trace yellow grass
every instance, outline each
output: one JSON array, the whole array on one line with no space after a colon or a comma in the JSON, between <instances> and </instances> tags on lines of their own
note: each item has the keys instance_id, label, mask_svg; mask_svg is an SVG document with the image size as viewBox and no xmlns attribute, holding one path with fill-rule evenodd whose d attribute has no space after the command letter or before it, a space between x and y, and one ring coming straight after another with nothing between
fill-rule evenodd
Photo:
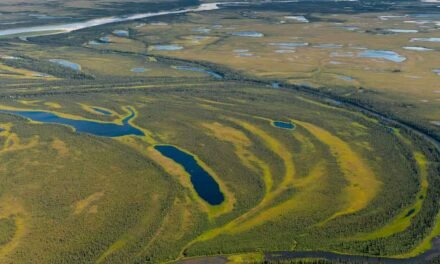
<instances>
[{"instance_id":1,"label":"yellow grass","mask_svg":"<svg viewBox=\"0 0 440 264\"><path fill-rule=\"evenodd\" d=\"M354 213L366 207L373 198L374 198L381 186L381 182L376 177L372 171L358 153L354 152L347 143L323 129L312 124L295 120L294 122L306 129L320 141L329 146L331 153L335 156L346 179L349 185L344 188L343 196L341 198L346 204L343 209L337 212L320 224L323 224L335 218L340 216Z\"/></svg>"},{"instance_id":2,"label":"yellow grass","mask_svg":"<svg viewBox=\"0 0 440 264\"><path fill-rule=\"evenodd\" d=\"M99 109L110 112L112 116L117 116L122 117L115 112L107 108L96 106L92 106L85 104L81 103L77 103L81 106L81 108L87 112L97 115L104 115L94 109Z\"/></svg>"},{"instance_id":3,"label":"yellow grass","mask_svg":"<svg viewBox=\"0 0 440 264\"><path fill-rule=\"evenodd\" d=\"M211 130L215 137L222 140L227 141L240 146L246 147L251 145L251 142L247 136L242 132L241 131L231 127L228 127L217 122L213 122L215 123L204 123L203 126Z\"/></svg>"},{"instance_id":4,"label":"yellow grass","mask_svg":"<svg viewBox=\"0 0 440 264\"><path fill-rule=\"evenodd\" d=\"M34 105L39 103L40 102L42 101L40 100L18 100L18 102L20 102L22 104L34 106Z\"/></svg>"},{"instance_id":5,"label":"yellow grass","mask_svg":"<svg viewBox=\"0 0 440 264\"><path fill-rule=\"evenodd\" d=\"M259 169L252 164L257 164L259 168L263 173L263 179L265 184L265 188L266 194L272 189L273 183L272 176L268 164L263 161L256 156L247 148L252 145L252 144L248 137L244 133L237 129L223 125L219 123L215 122L210 124L206 123L203 124L204 127L208 128L215 137L220 140L229 142L233 144L235 148L236 153L245 166L253 170Z\"/></svg>"},{"instance_id":6,"label":"yellow grass","mask_svg":"<svg viewBox=\"0 0 440 264\"><path fill-rule=\"evenodd\" d=\"M0 154L6 153L6 152L22 150L28 149L37 146L39 143L39 136L34 136L26 142L22 143L19 137L16 133L11 132L12 124L10 123L6 123L8 124L0 124L0 128L4 130L0 132L0 137L4 137L5 138L5 142L3 146L0 150Z\"/></svg>"},{"instance_id":7,"label":"yellow grass","mask_svg":"<svg viewBox=\"0 0 440 264\"><path fill-rule=\"evenodd\" d=\"M413 204L406 208L389 222L388 224L375 231L371 233L366 234L362 234L354 239L365 240L370 240L379 238L383 237L387 237L397 233L405 231L411 224L411 219L416 216L419 212L421 208L429 186L428 179L427 162L426 158L424 154L420 152L415 152L414 157L417 163L420 173L420 190L416 195L416 199ZM406 215L412 210L415 211L409 216ZM423 199L418 198L423 195Z\"/></svg>"},{"instance_id":8,"label":"yellow grass","mask_svg":"<svg viewBox=\"0 0 440 264\"><path fill-rule=\"evenodd\" d=\"M101 263L105 262L106 258L123 248L129 243L134 240L139 239L140 234L145 230L145 228L152 224L151 220L152 221L158 220L150 218L150 214L154 214L158 213L159 207L158 195L154 195L151 199L151 206L148 212L145 213L140 222L131 227L128 228L127 232L123 234L103 252L99 257L95 263Z\"/></svg>"},{"instance_id":9,"label":"yellow grass","mask_svg":"<svg viewBox=\"0 0 440 264\"><path fill-rule=\"evenodd\" d=\"M1 64L0 65L0 70L2 70L15 73L16 74L4 74L0 73L0 77L3 78L22 79L26 78L27 79L41 79L50 80L54 80L57 78L51 77L42 77L36 76L37 72L35 72L28 70L24 69L20 69Z\"/></svg>"},{"instance_id":10,"label":"yellow grass","mask_svg":"<svg viewBox=\"0 0 440 264\"><path fill-rule=\"evenodd\" d=\"M211 104L219 105L228 106L233 106L234 104L218 101L211 100L204 98L195 98L198 100L202 102L208 103Z\"/></svg>"},{"instance_id":11,"label":"yellow grass","mask_svg":"<svg viewBox=\"0 0 440 264\"><path fill-rule=\"evenodd\" d=\"M188 207L191 202L189 198L182 201L180 199L176 198L171 208L165 217L160 226L153 236L148 242L138 253L137 257L149 252L148 251L150 248L157 239L163 240L171 243L178 240L182 238L192 225L191 212Z\"/></svg>"},{"instance_id":12,"label":"yellow grass","mask_svg":"<svg viewBox=\"0 0 440 264\"><path fill-rule=\"evenodd\" d=\"M283 202L263 211L250 219L243 222L237 227L231 230L232 233L242 232L254 227L265 223L291 211L305 206L312 198L311 196L319 185L314 184L326 175L326 167L324 163L318 163L312 170L308 176L299 181L294 185L299 188L298 192L300 193L294 195L288 200Z\"/></svg>"},{"instance_id":13,"label":"yellow grass","mask_svg":"<svg viewBox=\"0 0 440 264\"><path fill-rule=\"evenodd\" d=\"M258 137L263 141L267 148L277 155L283 162L285 169L283 180L278 186L274 186L270 191L266 193L260 203L244 214L236 218L230 222L220 227L207 231L186 245L184 249L189 247L195 243L212 239L221 234L235 232L243 231L253 227L258 224L262 224L267 219L257 219L260 221L246 223L244 226L241 226L245 221L266 207L272 201L289 188L293 187L293 182L295 174L295 169L293 161L292 154L287 150L283 144L263 130L245 121L233 118L227 118L232 122ZM270 168L268 167L266 173L271 176Z\"/></svg>"},{"instance_id":14,"label":"yellow grass","mask_svg":"<svg viewBox=\"0 0 440 264\"><path fill-rule=\"evenodd\" d=\"M59 104L55 102L46 102L43 104L51 108L58 109L62 108L63 107Z\"/></svg>"},{"instance_id":15,"label":"yellow grass","mask_svg":"<svg viewBox=\"0 0 440 264\"><path fill-rule=\"evenodd\" d=\"M25 210L19 202L16 197L3 197L0 201L0 218L13 218L15 222L15 233L13 237L9 242L5 244L0 246L0 260L6 256L14 250L19 244L21 239L26 233L26 224L27 214Z\"/></svg>"},{"instance_id":16,"label":"yellow grass","mask_svg":"<svg viewBox=\"0 0 440 264\"><path fill-rule=\"evenodd\" d=\"M406 144L410 146L412 146L412 143L407 137L403 136L399 129L395 128L393 128L394 134L402 141Z\"/></svg>"},{"instance_id":17,"label":"yellow grass","mask_svg":"<svg viewBox=\"0 0 440 264\"><path fill-rule=\"evenodd\" d=\"M104 194L103 192L96 192L87 197L86 198L75 203L74 208L74 212L72 212L76 215L81 214L86 208L91 206L91 204L99 200Z\"/></svg>"},{"instance_id":18,"label":"yellow grass","mask_svg":"<svg viewBox=\"0 0 440 264\"><path fill-rule=\"evenodd\" d=\"M256 263L263 263L264 261L264 254L260 252L254 252L252 253L234 254L235 255L228 256L228 264L237 263L249 263L247 264Z\"/></svg>"},{"instance_id":19,"label":"yellow grass","mask_svg":"<svg viewBox=\"0 0 440 264\"><path fill-rule=\"evenodd\" d=\"M106 258L115 252L119 250L125 246L128 242L129 239L127 238L122 238L111 245L98 259L95 263L97 264L102 263L104 262Z\"/></svg>"},{"instance_id":20,"label":"yellow grass","mask_svg":"<svg viewBox=\"0 0 440 264\"><path fill-rule=\"evenodd\" d=\"M283 180L278 187L280 191L281 190L291 186L294 179L295 173L295 168L292 155L286 148L283 144L271 136L263 130L247 122L238 120L236 119L230 118L230 120L245 129L249 132L254 134L262 139L267 148L271 150L272 152L276 154L282 159L285 171L284 175Z\"/></svg>"},{"instance_id":21,"label":"yellow grass","mask_svg":"<svg viewBox=\"0 0 440 264\"><path fill-rule=\"evenodd\" d=\"M57 151L58 155L62 157L67 155L69 152L69 150L66 144L61 140L57 138L55 138L51 143L51 147Z\"/></svg>"},{"instance_id":22,"label":"yellow grass","mask_svg":"<svg viewBox=\"0 0 440 264\"><path fill-rule=\"evenodd\" d=\"M434 226L429 234L422 240L420 244L413 249L407 253L402 254L394 256L394 257L399 258L407 258L414 257L432 248L432 240L440 235L440 212L436 217Z\"/></svg>"}]
</instances>

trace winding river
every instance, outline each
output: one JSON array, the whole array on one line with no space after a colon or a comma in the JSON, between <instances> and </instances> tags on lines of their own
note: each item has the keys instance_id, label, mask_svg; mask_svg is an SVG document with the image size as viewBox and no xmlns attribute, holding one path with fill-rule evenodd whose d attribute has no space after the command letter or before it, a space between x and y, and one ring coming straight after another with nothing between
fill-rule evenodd
<instances>
[{"instance_id":1,"label":"winding river","mask_svg":"<svg viewBox=\"0 0 440 264\"><path fill-rule=\"evenodd\" d=\"M369 263L396 264L405 264L428 263L436 257L440 255L440 239L437 238L432 241L432 249L429 250L417 256L409 258L395 258L379 257L367 256L342 254L330 252L320 251L300 251L296 252L292 251L268 252L265 253L265 257L266 261L271 262L282 262L288 261L294 259L302 259L306 258L317 259L323 259L334 262Z\"/></svg>"},{"instance_id":2,"label":"winding river","mask_svg":"<svg viewBox=\"0 0 440 264\"><path fill-rule=\"evenodd\" d=\"M207 3L201 4L195 8L187 8L178 10L154 12L146 13L135 14L124 16L115 16L99 18L80 22L63 24L28 27L15 28L0 30L0 36L14 36L19 35L23 37L35 35L41 36L58 34L65 33L87 28L108 24L120 22L131 21L146 18L174 14L179 14L191 12L198 12L214 10L219 9L219 4L234 4L229 2L227 3Z\"/></svg>"}]
</instances>

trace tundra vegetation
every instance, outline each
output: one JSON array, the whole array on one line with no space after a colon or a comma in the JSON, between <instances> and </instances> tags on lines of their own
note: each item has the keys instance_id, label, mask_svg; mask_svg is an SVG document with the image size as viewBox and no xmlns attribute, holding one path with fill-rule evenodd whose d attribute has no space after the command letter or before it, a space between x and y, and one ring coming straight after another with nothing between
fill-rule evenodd
<instances>
[{"instance_id":1,"label":"tundra vegetation","mask_svg":"<svg viewBox=\"0 0 440 264\"><path fill-rule=\"evenodd\" d=\"M92 27L69 33L34 37L2 36L0 42L0 263L151 263L181 261L199 257L208 257L221 262L261 263L268 260L264 253L280 251L321 251L345 254L403 259L419 256L432 248L432 241L440 234L439 121L439 48L433 40L436 31L434 4L405 1L391 4L386 1L273 3L227 6L213 11L162 16ZM64 23L90 18L174 9L198 5L198 1L73 1L63 8L39 0L33 3L6 1L0 5L1 21L27 26L48 23L47 17L56 10L63 10L53 22ZM279 263L327 263L331 261L318 257L283 260ZM64 67L60 61L76 67Z\"/></svg>"}]
</instances>

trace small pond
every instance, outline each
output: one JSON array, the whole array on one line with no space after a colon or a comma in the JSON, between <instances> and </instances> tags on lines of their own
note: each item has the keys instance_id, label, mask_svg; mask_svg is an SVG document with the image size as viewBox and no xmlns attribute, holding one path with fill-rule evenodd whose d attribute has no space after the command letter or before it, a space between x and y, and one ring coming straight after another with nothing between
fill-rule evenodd
<instances>
[{"instance_id":1,"label":"small pond","mask_svg":"<svg viewBox=\"0 0 440 264\"><path fill-rule=\"evenodd\" d=\"M352 81L355 80L351 77L350 76L338 75L337 78L338 78L345 81Z\"/></svg>"},{"instance_id":2,"label":"small pond","mask_svg":"<svg viewBox=\"0 0 440 264\"><path fill-rule=\"evenodd\" d=\"M339 52L333 51L335 52L331 52L330 55L332 57L354 57L354 53L352 52Z\"/></svg>"},{"instance_id":3,"label":"small pond","mask_svg":"<svg viewBox=\"0 0 440 264\"><path fill-rule=\"evenodd\" d=\"M151 46L152 51L153 50L160 51L175 51L182 50L184 46L176 45L170 44L172 45L155 45Z\"/></svg>"},{"instance_id":4,"label":"small pond","mask_svg":"<svg viewBox=\"0 0 440 264\"><path fill-rule=\"evenodd\" d=\"M264 37L264 34L259 32L253 31L239 31L241 32L236 32L230 33L235 36L248 37L252 37L259 38Z\"/></svg>"},{"instance_id":5,"label":"small pond","mask_svg":"<svg viewBox=\"0 0 440 264\"><path fill-rule=\"evenodd\" d=\"M253 57L256 56L252 53L239 53L238 56L241 57Z\"/></svg>"},{"instance_id":6,"label":"small pond","mask_svg":"<svg viewBox=\"0 0 440 264\"><path fill-rule=\"evenodd\" d=\"M79 64L75 63L72 62L67 60L61 59L50 59L49 61L53 63L55 63L62 66L66 68L69 68L76 71L81 71L81 66Z\"/></svg>"},{"instance_id":7,"label":"small pond","mask_svg":"<svg viewBox=\"0 0 440 264\"><path fill-rule=\"evenodd\" d=\"M355 26L341 26L338 28L344 29L350 31L355 31L359 29L359 27Z\"/></svg>"},{"instance_id":8,"label":"small pond","mask_svg":"<svg viewBox=\"0 0 440 264\"><path fill-rule=\"evenodd\" d=\"M283 54L295 53L296 51L293 49L286 49L288 50L284 49L278 49L273 51L276 53Z\"/></svg>"},{"instance_id":9,"label":"small pond","mask_svg":"<svg viewBox=\"0 0 440 264\"><path fill-rule=\"evenodd\" d=\"M106 45L109 43L104 43L100 41L94 40L92 40L88 42L88 45Z\"/></svg>"},{"instance_id":10,"label":"small pond","mask_svg":"<svg viewBox=\"0 0 440 264\"><path fill-rule=\"evenodd\" d=\"M289 20L293 20L297 22L304 23L309 23L309 20L303 16L284 16L284 18Z\"/></svg>"},{"instance_id":11,"label":"small pond","mask_svg":"<svg viewBox=\"0 0 440 264\"><path fill-rule=\"evenodd\" d=\"M281 88L281 84L278 82L272 82L271 85L271 87L276 89Z\"/></svg>"},{"instance_id":12,"label":"small pond","mask_svg":"<svg viewBox=\"0 0 440 264\"><path fill-rule=\"evenodd\" d=\"M397 53L393 51L381 50L366 50L358 54L358 57L365 58L371 58L382 59L398 63L402 62L406 60L406 57L402 56Z\"/></svg>"},{"instance_id":13,"label":"small pond","mask_svg":"<svg viewBox=\"0 0 440 264\"><path fill-rule=\"evenodd\" d=\"M249 52L249 49L234 49L233 52L236 53L244 53Z\"/></svg>"},{"instance_id":14,"label":"small pond","mask_svg":"<svg viewBox=\"0 0 440 264\"><path fill-rule=\"evenodd\" d=\"M272 125L278 128L287 129L292 130L293 128L294 130L296 126L293 123L289 122L278 121L274 121L273 120Z\"/></svg>"},{"instance_id":15,"label":"small pond","mask_svg":"<svg viewBox=\"0 0 440 264\"><path fill-rule=\"evenodd\" d=\"M440 42L440 37L430 37L428 38L411 38L410 42Z\"/></svg>"},{"instance_id":16,"label":"small pond","mask_svg":"<svg viewBox=\"0 0 440 264\"><path fill-rule=\"evenodd\" d=\"M285 47L302 47L307 46L310 44L306 42L272 42L274 43L269 43L270 46Z\"/></svg>"},{"instance_id":17,"label":"small pond","mask_svg":"<svg viewBox=\"0 0 440 264\"><path fill-rule=\"evenodd\" d=\"M152 22L148 25L157 26L168 26L168 23L164 22Z\"/></svg>"},{"instance_id":18,"label":"small pond","mask_svg":"<svg viewBox=\"0 0 440 264\"><path fill-rule=\"evenodd\" d=\"M324 44L315 44L311 47L320 48L325 48L334 49L338 49L343 47L343 45L339 44L328 43Z\"/></svg>"},{"instance_id":19,"label":"small pond","mask_svg":"<svg viewBox=\"0 0 440 264\"><path fill-rule=\"evenodd\" d=\"M107 44L107 43L111 43L111 41L110 37L106 36L107 37L100 37L98 40L99 42Z\"/></svg>"},{"instance_id":20,"label":"small pond","mask_svg":"<svg viewBox=\"0 0 440 264\"><path fill-rule=\"evenodd\" d=\"M115 30L112 32L115 36L122 37L129 37L129 31L125 30Z\"/></svg>"},{"instance_id":21,"label":"small pond","mask_svg":"<svg viewBox=\"0 0 440 264\"><path fill-rule=\"evenodd\" d=\"M404 49L414 51L432 51L433 49L428 48L424 47L414 46L404 46L406 47L401 47Z\"/></svg>"},{"instance_id":22,"label":"small pond","mask_svg":"<svg viewBox=\"0 0 440 264\"><path fill-rule=\"evenodd\" d=\"M192 29L192 32L202 33L206 34L211 32L211 29L207 28L196 28Z\"/></svg>"},{"instance_id":23,"label":"small pond","mask_svg":"<svg viewBox=\"0 0 440 264\"><path fill-rule=\"evenodd\" d=\"M418 30L410 29L387 29L386 31L394 33L416 33L420 32Z\"/></svg>"}]
</instances>

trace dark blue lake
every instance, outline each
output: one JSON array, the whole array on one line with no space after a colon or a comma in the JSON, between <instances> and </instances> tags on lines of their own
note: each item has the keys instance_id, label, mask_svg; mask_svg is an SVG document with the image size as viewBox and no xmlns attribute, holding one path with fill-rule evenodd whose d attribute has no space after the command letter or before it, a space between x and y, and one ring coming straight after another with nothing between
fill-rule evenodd
<instances>
[{"instance_id":1,"label":"dark blue lake","mask_svg":"<svg viewBox=\"0 0 440 264\"><path fill-rule=\"evenodd\" d=\"M194 188L200 197L211 205L217 205L221 204L224 200L224 196L220 189L218 184L213 177L206 172L197 162L195 158L191 155L173 146L169 145L158 145L154 147L164 156L169 158L183 166L186 172L190 174L191 178L190 178Z\"/></svg>"},{"instance_id":2,"label":"dark blue lake","mask_svg":"<svg viewBox=\"0 0 440 264\"><path fill-rule=\"evenodd\" d=\"M129 109L131 114L123 120L122 125L108 122L101 122L85 120L78 120L61 117L55 114L50 112L38 111L22 111L0 110L0 113L5 113L17 115L36 121L44 123L49 123L65 125L73 127L77 132L82 133L86 133L98 136L109 137L116 137L129 135L144 136L144 133L140 130L130 125L129 122L135 115L132 109Z\"/></svg>"},{"instance_id":3,"label":"dark blue lake","mask_svg":"<svg viewBox=\"0 0 440 264\"><path fill-rule=\"evenodd\" d=\"M274 122L272 124L276 127L284 129L294 129L295 127L295 125L290 122L277 121L273 121Z\"/></svg>"}]
</instances>

